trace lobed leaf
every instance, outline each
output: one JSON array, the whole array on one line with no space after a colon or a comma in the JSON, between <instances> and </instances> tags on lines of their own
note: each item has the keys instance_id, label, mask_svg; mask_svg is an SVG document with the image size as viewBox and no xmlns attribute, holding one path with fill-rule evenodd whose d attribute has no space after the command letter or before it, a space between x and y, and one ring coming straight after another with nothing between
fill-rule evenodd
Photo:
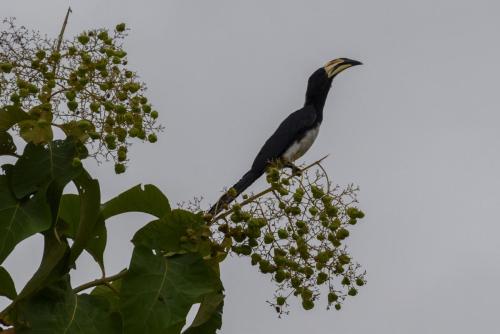
<instances>
[{"instance_id":1,"label":"lobed leaf","mask_svg":"<svg viewBox=\"0 0 500 334\"><path fill-rule=\"evenodd\" d=\"M12 300L16 298L17 294L14 283L10 275L5 268L4 268L0 266L0 296L4 296Z\"/></svg>"},{"instance_id":2,"label":"lobed leaf","mask_svg":"<svg viewBox=\"0 0 500 334\"><path fill-rule=\"evenodd\" d=\"M54 283L42 290L34 296L20 303L16 311L16 333L34 333L41 334L45 333L90 334L99 334L103 333L110 334L117 334L122 332L121 323L121 316L117 313L112 311L111 306L107 299L101 296L84 294L80 295L76 295L72 290L69 281L69 276L65 276L64 278Z\"/></svg>"},{"instance_id":3,"label":"lobed leaf","mask_svg":"<svg viewBox=\"0 0 500 334\"><path fill-rule=\"evenodd\" d=\"M151 222L136 232L132 240L136 247L140 245L152 249L166 253L180 253L188 251L191 252L199 252L205 255L209 249L209 242L203 235L205 223L202 217L187 211L176 209L166 214L163 218Z\"/></svg>"},{"instance_id":4,"label":"lobed leaf","mask_svg":"<svg viewBox=\"0 0 500 334\"><path fill-rule=\"evenodd\" d=\"M186 316L193 304L201 302L204 296L221 291L222 287L219 277L209 265L197 254L193 253L166 257L154 254L150 249L142 246L135 246L128 274L124 277L120 296L121 309L124 320L124 334L141 332L150 333L178 334L184 325Z\"/></svg>"},{"instance_id":5,"label":"lobed leaf","mask_svg":"<svg viewBox=\"0 0 500 334\"><path fill-rule=\"evenodd\" d=\"M32 198L21 201L15 198L8 184L8 177L5 175L0 175L0 262L1 264L19 242L34 234L48 229L51 224L51 217L50 208L46 202L46 198L43 192L36 193Z\"/></svg>"},{"instance_id":6,"label":"lobed leaf","mask_svg":"<svg viewBox=\"0 0 500 334\"><path fill-rule=\"evenodd\" d=\"M73 160L77 155L76 147L71 140L57 140L44 145L37 145L30 143L26 146L22 156L17 161L12 171L11 185L16 198L22 198L53 182L61 189L70 181L76 177L82 170L81 166L73 166Z\"/></svg>"},{"instance_id":7,"label":"lobed leaf","mask_svg":"<svg viewBox=\"0 0 500 334\"><path fill-rule=\"evenodd\" d=\"M148 213L159 218L163 217L167 213L171 210L168 200L162 192L157 187L147 184L143 190L140 184L124 192L102 205L101 211L104 219L107 219L113 216L129 212L139 212Z\"/></svg>"}]
</instances>

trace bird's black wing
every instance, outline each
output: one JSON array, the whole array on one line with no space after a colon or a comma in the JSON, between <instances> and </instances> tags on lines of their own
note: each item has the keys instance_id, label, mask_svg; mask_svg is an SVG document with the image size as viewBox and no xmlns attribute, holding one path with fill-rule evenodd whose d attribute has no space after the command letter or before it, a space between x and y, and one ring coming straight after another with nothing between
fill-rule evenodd
<instances>
[{"instance_id":1,"label":"bird's black wing","mask_svg":"<svg viewBox=\"0 0 500 334\"><path fill-rule=\"evenodd\" d=\"M316 120L316 112L313 106L305 106L305 107L296 111L291 114L281 123L277 129L265 143L257 155L252 166L252 170L259 171L264 171L268 164L268 163L277 159L299 138L309 129L313 126Z\"/></svg>"}]
</instances>

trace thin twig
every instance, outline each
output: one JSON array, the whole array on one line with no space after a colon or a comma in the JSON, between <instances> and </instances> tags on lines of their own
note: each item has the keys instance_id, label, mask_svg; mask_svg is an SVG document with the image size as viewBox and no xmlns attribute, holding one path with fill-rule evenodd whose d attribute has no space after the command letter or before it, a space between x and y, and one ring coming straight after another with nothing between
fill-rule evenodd
<instances>
[{"instance_id":1,"label":"thin twig","mask_svg":"<svg viewBox=\"0 0 500 334\"><path fill-rule=\"evenodd\" d=\"M68 7L68 8L63 24L59 35L57 44L56 49L57 53L58 51L59 53L62 42L64 34L70 13L72 12L71 7Z\"/></svg>"},{"instance_id":2,"label":"thin twig","mask_svg":"<svg viewBox=\"0 0 500 334\"><path fill-rule=\"evenodd\" d=\"M89 288L101 285L108 285L109 282L112 282L117 280L123 277L128 273L128 269L125 269L120 272L112 276L106 277L100 278L102 279L97 279L93 281L83 284L73 289L73 292L76 293L80 292Z\"/></svg>"},{"instance_id":3,"label":"thin twig","mask_svg":"<svg viewBox=\"0 0 500 334\"><path fill-rule=\"evenodd\" d=\"M272 191L274 189L270 187L252 196L245 200L240 203L240 206L243 206L252 202L256 199ZM211 221L212 223L217 221L218 220L223 218L230 214L234 211L234 208L231 208L231 209L224 212L217 216ZM310 168L316 165L318 165L325 159L330 155L327 155L303 168L302 171L308 170ZM293 175L289 177L287 178L290 179L295 176Z\"/></svg>"}]
</instances>

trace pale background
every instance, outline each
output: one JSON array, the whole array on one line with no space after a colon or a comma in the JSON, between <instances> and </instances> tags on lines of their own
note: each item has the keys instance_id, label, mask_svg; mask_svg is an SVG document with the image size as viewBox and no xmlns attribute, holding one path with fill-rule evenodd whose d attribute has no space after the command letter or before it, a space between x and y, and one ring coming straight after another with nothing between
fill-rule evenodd
<instances>
[{"instance_id":1,"label":"pale background","mask_svg":"<svg viewBox=\"0 0 500 334\"><path fill-rule=\"evenodd\" d=\"M500 150L499 115L500 3L496 1L381 0L377 1L298 1L188 0L164 1L72 1L73 12L68 27L68 36L88 28L111 27L124 20L132 30L126 44L130 64L148 84L150 99L155 105L166 128L156 144L135 145L131 151L132 162L126 175L115 176L110 163L99 168L87 161L86 165L100 180L105 199L138 183L154 183L162 189L174 204L202 194L207 206L219 196L222 187L231 185L247 170L260 146L287 114L302 106L307 76L331 58L349 57L366 63L338 76L326 105L323 126L315 145L301 161L310 162L330 152L331 156L325 163L330 175L340 184L355 183L361 187L360 202L368 217L355 228L348 242L352 253L368 272L368 283L355 298L348 299L341 312L326 311L321 302L314 311L304 311L294 302L290 315L280 320L265 301L273 296L273 284L244 258L226 260L221 269L227 294L222 334L297 333L381 333L497 333L500 305L499 266ZM1 0L0 16L16 16L19 23L54 36L58 33L69 1ZM110 239L106 256L109 274L126 267L132 250L130 237L148 218L131 214L108 223ZM37 266L41 255L41 240L34 238L20 244L5 263L21 288ZM73 283L78 284L98 276L97 268L88 257L81 260Z\"/></svg>"}]
</instances>

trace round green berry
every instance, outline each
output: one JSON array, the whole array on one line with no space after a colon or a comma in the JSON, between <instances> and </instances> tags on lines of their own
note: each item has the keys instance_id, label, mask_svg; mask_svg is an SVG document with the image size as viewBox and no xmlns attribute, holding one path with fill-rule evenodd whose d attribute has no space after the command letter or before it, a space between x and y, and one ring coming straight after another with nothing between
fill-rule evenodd
<instances>
[{"instance_id":1,"label":"round green berry","mask_svg":"<svg viewBox=\"0 0 500 334\"><path fill-rule=\"evenodd\" d=\"M117 163L116 165L115 163L115 173L118 174L124 173L126 168L125 169L125 165L121 163Z\"/></svg>"}]
</instances>

